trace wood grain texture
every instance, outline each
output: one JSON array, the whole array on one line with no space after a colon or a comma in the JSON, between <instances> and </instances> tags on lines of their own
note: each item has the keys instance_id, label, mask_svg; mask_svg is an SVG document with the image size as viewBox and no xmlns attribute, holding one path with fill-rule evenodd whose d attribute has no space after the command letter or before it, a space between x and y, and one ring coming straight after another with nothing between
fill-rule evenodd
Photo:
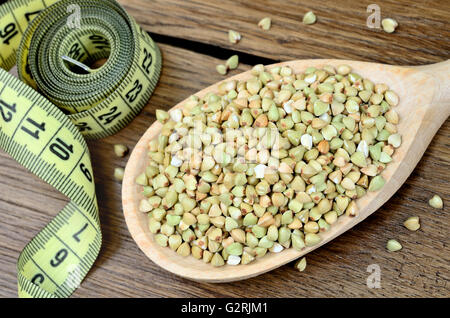
<instances>
[{"instance_id":1,"label":"wood grain texture","mask_svg":"<svg viewBox=\"0 0 450 318\"><path fill-rule=\"evenodd\" d=\"M369 192L361 198L355 201L359 211L357 217L341 216L327 231L320 233L321 242L311 247L307 247L301 251L290 248L276 254L271 253L247 265L214 267L191 257L183 257L171 250L158 245L149 229L147 215L139 210L140 201L146 198L142 194L142 186L137 185L135 181L148 164L148 144L161 133L162 123L156 122L144 133L131 154L126 167L122 187L122 198L125 220L133 238L144 253L154 262L163 268L182 277L201 282L214 282L218 283L238 281L261 275L298 258L320 247L355 226L377 210L395 193L408 177L422 156L432 138L450 113L450 61L430 65L417 68L411 68L372 63L343 60L315 59L313 60L298 60L269 65L268 68L289 66L295 74L303 72L309 67L321 68L326 65L332 65L336 67L341 64L351 65L353 71L365 78L370 78L375 84L384 83L399 96L400 102L395 108L401 120L397 128L402 137L402 143L392 156L393 161L380 174L387 182L380 191ZM194 94L200 98L210 93L217 93L222 82L218 82ZM247 80L252 77L251 70L226 79L237 81ZM180 109L186 104L187 99L176 105L171 109Z\"/></svg>"},{"instance_id":2,"label":"wood grain texture","mask_svg":"<svg viewBox=\"0 0 450 318\"><path fill-rule=\"evenodd\" d=\"M154 95L142 113L126 128L115 136L89 143L97 187L103 236L103 245L98 260L79 289L74 293L74 297L224 297L295 297L314 296L318 297L423 296L445 297L450 295L449 280L450 244L448 234L450 223L448 212L450 189L448 185L450 162L450 120L446 121L438 132L424 156L408 180L388 203L363 222L345 234L306 256L308 263L306 271L300 274L289 264L261 276L240 282L223 284L202 284L183 279L169 273L150 261L138 248L127 230L121 207L121 185L112 178L114 167L125 165L127 159L116 158L113 152L113 144L123 143L132 148L154 119L154 113L157 108L168 109L191 94L221 79L213 68L219 61L207 56L160 44L164 57L164 66L162 76ZM24 246L66 203L65 197L28 172L5 153L0 151L0 264L0 297L16 296L16 261L19 253ZM381 289L370 289L366 288L367 268L371 264L379 264L382 271ZM417 232L411 233L402 226L402 221L415 214L421 218L422 228ZM429 207L427 201L435 192L444 199L445 210L436 210ZM401 252L391 253L385 249L386 240L396 238L405 246ZM250 67L242 64L237 73ZM191 72L193 64L199 68Z\"/></svg>"},{"instance_id":3,"label":"wood grain texture","mask_svg":"<svg viewBox=\"0 0 450 318\"><path fill-rule=\"evenodd\" d=\"M280 61L315 58L329 58L359 60L397 65L422 64L449 59L450 49L450 2L438 0L422 1L398 1L394 0L375 2L370 0L357 1L347 0L294 0L290 1L268 0L259 1L233 0L119 0L146 30L156 33L197 41L269 58ZM367 5L376 3L380 6L382 18L390 17L398 20L399 26L393 35L380 30L367 28L366 21L368 16ZM243 39L237 44L229 44L227 33L230 28L241 33ZM302 25L302 16L310 10L314 11L318 21L312 25ZM257 27L258 21L267 16L272 18L272 28L268 31L264 31Z\"/></svg>"},{"instance_id":4,"label":"wood grain texture","mask_svg":"<svg viewBox=\"0 0 450 318\"><path fill-rule=\"evenodd\" d=\"M163 73L155 93L144 110L130 125L115 136L89 143L97 187L103 236L103 244L98 260L73 297L303 297L307 296L320 297L450 297L450 241L449 237L450 187L450 119L443 124L412 174L396 194L380 209L350 231L307 255L308 265L305 272L299 273L289 264L261 276L240 282L223 284L202 284L180 278L158 267L140 251L127 230L121 207L121 185L113 179L114 167L125 166L127 158L115 158L113 144L123 143L132 148L155 119L154 115L157 108L168 109L190 95L223 78L213 70L219 60L183 49L160 44L163 54ZM295 26L285 25L296 31L305 27L297 21L308 8L314 10L321 20L321 9L331 15L324 30L337 39L325 42L315 50L310 47L315 31L309 28L296 35L283 35L282 25L274 19L274 30L279 29L280 39L256 29L257 18L248 23L262 38L252 38L241 30L245 39L237 46L228 45L223 27L216 26L215 36L206 32L209 17L204 17L204 25L191 20L190 31L203 28L205 33L195 33L198 40L236 49L246 42L254 47L242 51L279 60L306 58L348 58L405 65L432 63L449 57L448 1L432 1L412 3L405 1L383 1L380 7L400 22L398 33L389 35L364 29L366 0L364 5L349 1L316 3L308 1L300 5L281 6L276 11L280 18L295 16ZM24 169L8 155L0 150L0 269L0 297L17 296L16 261L21 250L68 201L65 197ZM156 33L167 34L170 29L173 36L194 39L180 29L180 19L193 20L189 15L176 16L173 1L120 0L144 27ZM381 268L381 289L368 289L366 285L369 264L378 264ZM402 226L403 220L412 215L420 216L422 228L412 233ZM438 194L444 199L444 210L437 210L428 206L427 201L433 194ZM391 253L384 248L389 238L397 238L404 247L401 252ZM252 2L252 6L262 6L261 18L271 11L267 1ZM242 65L230 75L249 69L248 65ZM231 15L239 20L239 13L234 10ZM363 48L356 50L356 43L364 43ZM357 26L356 36L351 34L352 27ZM199 11L200 2L190 10ZM413 42L401 42L403 37ZM310 28L322 27L318 23ZM223 23L227 30L229 24Z\"/></svg>"}]
</instances>

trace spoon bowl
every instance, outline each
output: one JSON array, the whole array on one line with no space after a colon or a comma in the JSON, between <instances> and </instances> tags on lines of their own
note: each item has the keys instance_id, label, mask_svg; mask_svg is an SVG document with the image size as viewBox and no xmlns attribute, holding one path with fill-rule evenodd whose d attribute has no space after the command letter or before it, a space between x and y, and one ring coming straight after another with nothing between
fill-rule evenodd
<instances>
[{"instance_id":1,"label":"spoon bowl","mask_svg":"<svg viewBox=\"0 0 450 318\"><path fill-rule=\"evenodd\" d=\"M228 282L241 280L256 276L281 266L302 256L330 241L362 221L379 208L397 191L414 169L438 129L450 114L450 61L418 67L404 67L356 61L319 59L321 60L302 60L279 63L267 67L290 66L295 73L303 71L309 66L320 67L327 65L337 66L341 64L349 64L356 73L376 83L385 83L392 90L398 94L400 102L395 108L401 118L397 128L402 137L402 145L394 152L393 160L381 174L386 181L384 187L376 192L370 192L356 201L360 214L355 217L341 215L328 231L320 233L321 242L313 247L308 247L301 251L290 248L278 253L270 253L246 265L214 267L192 257L183 257L166 247L158 246L148 228L147 215L139 211L138 206L142 196L142 187L135 183L135 178L144 171L147 161L147 148L149 141L158 136L162 126L159 122L155 122L145 133L134 148L126 167L122 187L123 209L127 225L133 238L141 249L154 263L175 274L191 280L206 282ZM217 92L219 82L197 93L198 98L210 92ZM251 77L250 70L225 80L245 80ZM187 101L183 101L171 109L181 108Z\"/></svg>"}]
</instances>

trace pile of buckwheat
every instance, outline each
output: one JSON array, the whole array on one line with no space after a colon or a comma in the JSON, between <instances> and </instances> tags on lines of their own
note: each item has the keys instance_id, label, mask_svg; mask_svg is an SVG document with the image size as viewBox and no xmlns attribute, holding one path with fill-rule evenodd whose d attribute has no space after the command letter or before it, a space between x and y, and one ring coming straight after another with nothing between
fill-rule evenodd
<instances>
[{"instance_id":1,"label":"pile of buckwheat","mask_svg":"<svg viewBox=\"0 0 450 318\"><path fill-rule=\"evenodd\" d=\"M160 135L148 144L148 167L135 181L143 187L143 198L140 204L140 211L148 214L148 224L156 242L162 246L168 246L179 254L185 256L191 255L215 266L247 264L269 252L277 253L290 246L298 250L320 243L321 239L319 232L328 230L342 214L354 217L358 215L356 200L370 191L378 191L386 183L380 174L391 160L395 149L401 145L401 137L397 132L398 115L394 108L399 102L399 97L384 84L375 84L353 72L348 65L324 66L322 70L311 66L298 75L288 66L267 69L262 65L257 65L251 70L252 77L245 81L227 81L220 84L216 93L209 93L201 99L193 95L181 108L168 112L157 110L156 117L163 125Z\"/></svg>"}]
</instances>

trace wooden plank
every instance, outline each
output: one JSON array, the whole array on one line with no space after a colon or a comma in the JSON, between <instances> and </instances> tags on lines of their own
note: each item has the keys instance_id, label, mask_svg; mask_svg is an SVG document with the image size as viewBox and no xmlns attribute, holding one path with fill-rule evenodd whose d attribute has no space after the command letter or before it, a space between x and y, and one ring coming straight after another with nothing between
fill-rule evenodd
<instances>
[{"instance_id":1,"label":"wooden plank","mask_svg":"<svg viewBox=\"0 0 450 318\"><path fill-rule=\"evenodd\" d=\"M450 58L450 30L448 23L450 16L450 2L437 0L425 1L384 1L380 3L382 18L391 17L398 21L399 26L395 33L389 34L381 30L367 28L367 6L374 2L370 0L359 1L345 0L338 1L330 0L315 1L311 0L280 1L276 0L254 1L210 0L206 2L201 0L119 0L146 30L156 33L214 45L281 61L311 58L329 58L350 59L404 65L424 64ZM312 9L318 17L317 23L313 25L302 25L303 14ZM243 39L237 44L229 44L227 34L229 29L239 31ZM258 20L267 16L272 18L272 28L268 31L264 31L257 27Z\"/></svg>"},{"instance_id":2,"label":"wooden plank","mask_svg":"<svg viewBox=\"0 0 450 318\"><path fill-rule=\"evenodd\" d=\"M308 265L305 272L299 273L290 264L258 277L240 282L214 285L192 282L172 275L148 260L135 244L127 230L121 208L121 185L113 179L114 167L125 166L127 158L116 158L113 152L113 144L123 143L132 148L149 125L155 120L154 113L157 108L168 109L191 94L221 79L214 68L220 61L212 57L165 45L160 45L164 56L164 66L162 76L154 95L142 113L126 128L116 135L89 144L93 162L98 195L103 236L103 246L98 259L86 279L73 297L298 297L310 296L335 297L412 296L435 297L448 297L450 290L450 273L448 267L450 259L449 225L450 188L448 184L450 163L450 120L446 121L435 137L426 153L412 175L393 198L379 210L355 228L323 247L307 255ZM0 281L0 297L16 297L16 260L22 248L66 203L64 196L36 178L7 155L0 151ZM366 285L369 264L378 264L381 269L381 289L369 289ZM402 226L404 219L415 214L421 218L422 228L417 232L410 232ZM436 210L429 207L426 202L435 192L444 199L445 210ZM401 252L389 253L385 248L386 241L391 238L397 238L404 246ZM232 74L248 69L249 65L242 65Z\"/></svg>"}]
</instances>

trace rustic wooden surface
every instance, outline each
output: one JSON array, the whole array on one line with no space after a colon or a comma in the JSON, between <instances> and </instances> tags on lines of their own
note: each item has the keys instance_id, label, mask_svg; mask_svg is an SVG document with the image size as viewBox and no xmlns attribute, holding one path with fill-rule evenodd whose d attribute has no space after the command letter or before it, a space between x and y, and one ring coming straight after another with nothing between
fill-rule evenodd
<instances>
[{"instance_id":1,"label":"rustic wooden surface","mask_svg":"<svg viewBox=\"0 0 450 318\"><path fill-rule=\"evenodd\" d=\"M272 0L249 1L245 0L151 0L119 0L144 28L152 32L210 44L225 48L233 49L279 61L313 58L329 58L350 59L401 65L416 64L423 64L448 58L450 47L450 33L449 22L450 2L439 0L420 1L394 0L382 1L364 0L360 1L344 0L331 1L303 0L286 1ZM367 5L376 3L380 6L382 18L390 17L397 19L399 26L395 34L390 34L374 29L368 29L366 22L368 16ZM317 15L317 24L306 26L301 23L303 14L311 10ZM259 20L267 16L272 17L272 27L269 33L255 26ZM228 29L239 31L243 39L236 45L229 43L227 39Z\"/></svg>"},{"instance_id":2,"label":"rustic wooden surface","mask_svg":"<svg viewBox=\"0 0 450 318\"><path fill-rule=\"evenodd\" d=\"M142 113L126 128L116 135L89 144L94 166L103 236L103 246L97 262L73 297L302 297L387 297L450 297L450 262L449 219L450 119L446 121L431 143L426 153L406 183L384 206L362 223L330 243L307 255L308 265L305 272L299 274L290 264L258 277L240 282L224 284L201 284L179 278L156 266L139 250L129 234L121 211L120 184L112 178L114 167L125 165L126 159L115 158L112 146L122 142L132 148L149 125L155 120L154 113L157 108L168 109L191 94L221 79L213 69L223 55L216 47L239 51L248 64L262 59L281 60L308 58L345 58L405 65L430 63L450 58L449 28L450 2L429 0L424 4L402 1L384 1L380 3L382 14L396 18L401 25L395 33L390 35L365 27L367 1L357 4L350 1L306 1L285 5L278 1L260 1L256 3L223 1L208 1L209 6L201 1L168 1L120 0L145 28L156 35L164 56L163 73L155 93ZM67 202L65 197L28 172L4 152L0 151L0 289L0 297L16 297L16 260L22 248ZM369 289L366 285L369 264L378 264L381 269L381 289ZM403 220L412 215L420 216L422 227L418 232L410 232L402 226ZM300 23L302 14L311 9L318 14L318 23L312 26L305 26ZM226 32L231 26L243 35L243 41L235 46L228 43ZM257 20L265 16L272 16L274 28L264 33L256 27ZM426 202L434 194L439 194L444 200L444 210L431 209ZM403 245L403 250L393 253L386 251L385 244L389 238L397 238ZM248 65L242 64L233 74L248 69ZM189 44L186 48L175 47Z\"/></svg>"}]
</instances>

